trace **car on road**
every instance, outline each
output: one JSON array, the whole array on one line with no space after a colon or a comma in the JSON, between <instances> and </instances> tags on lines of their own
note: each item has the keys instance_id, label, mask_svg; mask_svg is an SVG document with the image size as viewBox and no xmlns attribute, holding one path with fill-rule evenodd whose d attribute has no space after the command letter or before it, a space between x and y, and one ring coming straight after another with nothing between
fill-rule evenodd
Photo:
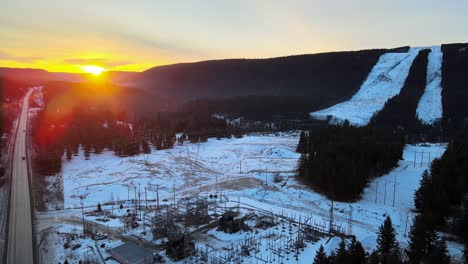
<instances>
[{"instance_id":1,"label":"car on road","mask_svg":"<svg viewBox=\"0 0 468 264\"><path fill-rule=\"evenodd\" d=\"M92 239L97 240L102 240L107 238L108 236L107 234L101 233L97 233L93 235L92 238Z\"/></svg>"}]
</instances>

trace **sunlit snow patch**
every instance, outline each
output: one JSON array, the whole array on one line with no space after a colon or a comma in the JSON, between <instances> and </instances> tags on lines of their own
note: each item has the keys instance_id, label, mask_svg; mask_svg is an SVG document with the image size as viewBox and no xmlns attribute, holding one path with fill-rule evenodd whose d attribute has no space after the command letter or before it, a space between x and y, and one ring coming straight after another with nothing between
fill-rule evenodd
<instances>
[{"instance_id":1,"label":"sunlit snow patch","mask_svg":"<svg viewBox=\"0 0 468 264\"><path fill-rule=\"evenodd\" d=\"M409 73L409 70L420 49L421 48L412 48L406 53L387 53L382 55L369 74L366 80L362 85L357 93L349 100L319 111L310 114L313 119L325 120L331 115L330 123L339 124L347 120L353 125L358 126L364 126L368 124L373 115L383 109L386 102L393 97L399 94Z\"/></svg>"},{"instance_id":2,"label":"sunlit snow patch","mask_svg":"<svg viewBox=\"0 0 468 264\"><path fill-rule=\"evenodd\" d=\"M443 54L440 46L431 47L431 51L428 56L427 77L426 85L424 93L421 98L418 105L416 112L419 119L425 124L432 124L438 120L442 117L442 100L441 96L442 88L441 84L442 76L442 62Z\"/></svg>"}]
</instances>

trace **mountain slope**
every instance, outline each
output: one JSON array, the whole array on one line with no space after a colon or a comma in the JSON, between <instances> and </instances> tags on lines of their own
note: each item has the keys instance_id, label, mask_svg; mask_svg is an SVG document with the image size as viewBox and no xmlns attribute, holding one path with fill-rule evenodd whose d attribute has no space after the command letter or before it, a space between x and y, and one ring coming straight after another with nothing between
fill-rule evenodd
<instances>
[{"instance_id":1,"label":"mountain slope","mask_svg":"<svg viewBox=\"0 0 468 264\"><path fill-rule=\"evenodd\" d=\"M10 68L0 67L0 78L4 78L12 80L17 81L30 85L42 85L48 82L60 81L69 82L85 82L88 78L89 74L75 73L53 72L49 72L45 70L41 69L15 68ZM109 81L113 83L120 84L125 84L134 77L138 73L134 72L107 71L101 74L100 78L104 78Z\"/></svg>"},{"instance_id":2,"label":"mountain slope","mask_svg":"<svg viewBox=\"0 0 468 264\"><path fill-rule=\"evenodd\" d=\"M311 113L311 117L322 120L326 120L329 116L333 116L330 122L337 123L341 123L347 119L352 125L363 126L368 124L374 114L380 111L388 100L399 94L404 84L409 72L411 66L420 49L411 48L408 53L387 53L381 56L379 60L370 73L358 92L349 100L317 112Z\"/></svg>"},{"instance_id":3,"label":"mountain slope","mask_svg":"<svg viewBox=\"0 0 468 264\"><path fill-rule=\"evenodd\" d=\"M322 103L326 106L351 97L357 90L380 55L388 51L383 49L348 52L339 52L294 56L266 59L238 59L207 61L202 62L178 64L152 68L136 76L134 80L134 86L154 92L156 101L163 103L160 108L168 108L179 103L202 98L222 98L244 96L283 96L312 97L319 96L323 98ZM397 51L405 52L407 48L402 48Z\"/></svg>"},{"instance_id":4,"label":"mountain slope","mask_svg":"<svg viewBox=\"0 0 468 264\"><path fill-rule=\"evenodd\" d=\"M417 109L417 115L420 120L425 124L432 124L438 120L442 119L442 100L441 96L442 88L441 84L442 78L442 66L443 54L440 45L436 47L432 47L430 52L428 56L427 77L427 81L424 93L419 102Z\"/></svg>"}]
</instances>

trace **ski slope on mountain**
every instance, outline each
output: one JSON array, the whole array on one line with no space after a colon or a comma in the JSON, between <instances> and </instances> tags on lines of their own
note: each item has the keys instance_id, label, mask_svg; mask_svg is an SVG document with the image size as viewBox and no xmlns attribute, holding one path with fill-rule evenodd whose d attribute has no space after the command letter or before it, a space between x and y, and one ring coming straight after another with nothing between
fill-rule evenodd
<instances>
[{"instance_id":1,"label":"ski slope on mountain","mask_svg":"<svg viewBox=\"0 0 468 264\"><path fill-rule=\"evenodd\" d=\"M432 124L436 121L442 118L442 96L441 98L442 88L441 84L442 78L442 62L443 54L440 46L431 47L431 51L428 56L427 77L426 85L424 93L421 98L418 105L416 112L419 119L425 124Z\"/></svg>"},{"instance_id":2,"label":"ski slope on mountain","mask_svg":"<svg viewBox=\"0 0 468 264\"><path fill-rule=\"evenodd\" d=\"M325 120L331 115L330 123L339 124L347 120L353 125L358 126L364 126L368 124L373 115L381 110L389 99L399 94L409 73L410 68L420 49L421 48L412 48L406 53L387 53L381 56L378 61L369 74L366 80L362 85L359 90L350 100L337 104L333 106L310 114L313 119Z\"/></svg>"}]
</instances>

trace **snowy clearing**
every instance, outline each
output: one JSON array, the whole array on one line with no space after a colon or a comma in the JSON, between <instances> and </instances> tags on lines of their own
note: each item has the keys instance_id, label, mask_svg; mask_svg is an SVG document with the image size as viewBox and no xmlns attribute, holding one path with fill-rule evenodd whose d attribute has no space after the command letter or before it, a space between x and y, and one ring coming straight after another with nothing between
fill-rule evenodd
<instances>
[{"instance_id":1,"label":"snowy clearing","mask_svg":"<svg viewBox=\"0 0 468 264\"><path fill-rule=\"evenodd\" d=\"M79 263L82 261L90 261L87 263L104 263L103 259L106 259L110 257L109 249L119 245L123 242L119 240L112 240L108 239L97 241L93 240L89 235L84 235L80 226L65 224L60 225L56 225L50 229L46 236L43 237L40 242L40 246L41 262L46 263L62 263L66 260L70 263Z\"/></svg>"},{"instance_id":2,"label":"snowy clearing","mask_svg":"<svg viewBox=\"0 0 468 264\"><path fill-rule=\"evenodd\" d=\"M353 125L358 126L364 126L368 124L373 115L383 109L386 102L393 97L399 94L409 73L410 68L415 58L420 50L420 48L411 48L408 53L387 53L382 55L369 74L366 80L362 85L357 93L349 100L319 111L310 114L314 119L325 120L331 115L330 123L339 124L347 120Z\"/></svg>"},{"instance_id":3,"label":"snowy clearing","mask_svg":"<svg viewBox=\"0 0 468 264\"><path fill-rule=\"evenodd\" d=\"M161 199L172 198L173 188L183 196L198 193L201 187L206 191L214 189L217 179L220 189L233 189L253 187L258 186L258 181L246 177L245 173L259 174L258 170L276 171L284 173L287 177L292 175L300 155L294 151L298 141L297 134L279 136L247 136L240 139L223 139L219 140L212 138L206 143L177 146L172 149L155 151L148 155L121 158L114 156L112 152L108 151L98 155L92 154L91 160L85 160L81 152L69 162L64 159L63 166L63 181L65 201L65 209L80 206L82 197L85 206L114 201L133 199L138 188L143 192L146 186L148 199L155 199L155 189L159 185L159 194ZM263 157L262 161L256 157Z\"/></svg>"},{"instance_id":4,"label":"snowy clearing","mask_svg":"<svg viewBox=\"0 0 468 264\"><path fill-rule=\"evenodd\" d=\"M418 105L416 113L419 119L425 124L432 124L438 120L442 119L442 96L441 98L442 88L441 84L442 78L442 62L443 54L440 46L431 47L431 51L428 56L427 77L426 85L424 93L421 98Z\"/></svg>"},{"instance_id":5,"label":"snowy clearing","mask_svg":"<svg viewBox=\"0 0 468 264\"><path fill-rule=\"evenodd\" d=\"M294 176L299 154L294 151L298 141L297 133L276 135L251 135L238 139L209 139L207 143L189 144L166 150L154 151L150 154L124 158L115 157L110 151L97 155L93 154L90 160L85 160L83 156L74 157L72 161L64 163L63 169L65 204L66 208L80 207L81 196L83 203L94 211L96 203L117 202L129 199L124 208L130 207L139 187L143 201L146 187L148 202L154 206L156 195L155 190L157 186L162 204L172 204L175 189L176 199L196 195L207 197L211 194L222 192L224 206L231 207L241 206L244 213L250 211L280 215L293 219L311 219L312 224L327 230L331 201L297 181ZM368 251L373 250L376 243L376 232L387 215L391 216L401 247L407 246L407 234L412 223L413 194L418 187L422 172L428 168L433 159L441 156L446 148L445 144L422 144L420 145L407 145L404 150L403 160L388 174L371 181L363 193L362 199L354 203L334 202L334 226L349 234L354 234ZM228 236L215 230L210 230L196 245L200 247L208 245L214 247L228 243L236 245L253 236L266 239L271 230L266 230L259 233L245 232ZM297 263L312 258L321 243L331 252L339 242L336 238L329 240L325 238L316 243L308 244ZM160 243L154 240L147 227L143 226L125 234L138 237L150 243ZM462 246L455 243L449 243L449 249L456 259L461 256ZM120 230L124 226L119 217L103 224ZM67 211L67 216L80 217L80 210ZM126 212L113 206L113 215L120 216ZM280 182L273 182L274 175L280 174L284 179ZM86 216L87 221L97 221L95 217ZM104 206L104 210L111 211L110 206ZM394 187L396 200L393 201Z\"/></svg>"}]
</instances>

